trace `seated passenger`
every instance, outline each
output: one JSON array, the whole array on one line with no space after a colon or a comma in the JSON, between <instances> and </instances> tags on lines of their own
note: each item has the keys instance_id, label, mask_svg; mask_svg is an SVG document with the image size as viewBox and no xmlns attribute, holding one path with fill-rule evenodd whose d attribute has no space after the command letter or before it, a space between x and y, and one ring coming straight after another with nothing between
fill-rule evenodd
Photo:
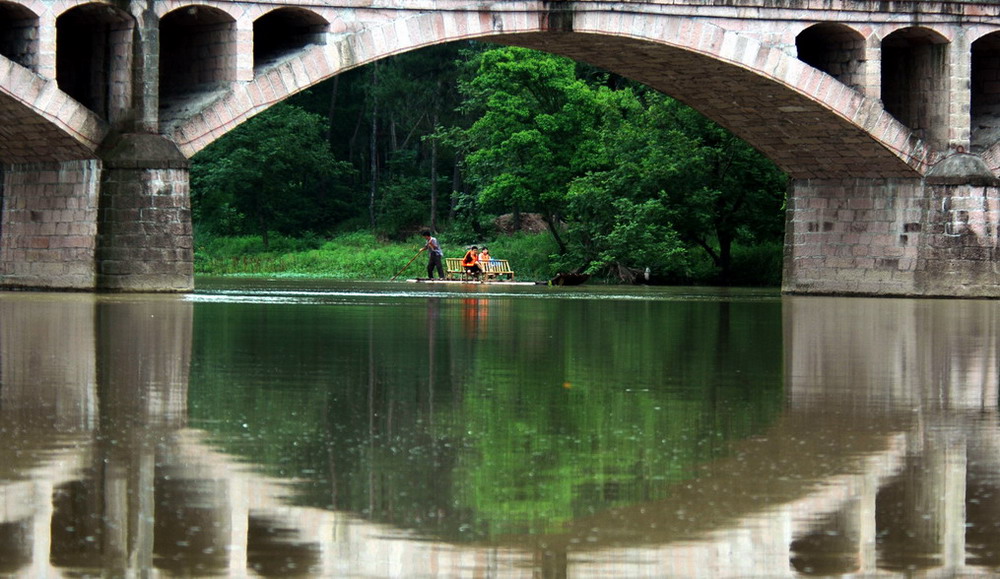
<instances>
[{"instance_id":1,"label":"seated passenger","mask_svg":"<svg viewBox=\"0 0 1000 579\"><path fill-rule=\"evenodd\" d=\"M479 262L483 270L487 273L487 277L490 279L496 278L496 274L492 272L497 263L490 255L488 247L484 247L479 254Z\"/></svg>"},{"instance_id":2,"label":"seated passenger","mask_svg":"<svg viewBox=\"0 0 1000 579\"><path fill-rule=\"evenodd\" d=\"M484 247L479 255L479 262L488 265L492 258L487 247Z\"/></svg>"},{"instance_id":3,"label":"seated passenger","mask_svg":"<svg viewBox=\"0 0 1000 579\"><path fill-rule=\"evenodd\" d=\"M478 278L482 271L482 269L479 264L478 248L476 246L472 246L467 252L463 258L461 263L466 272L466 273Z\"/></svg>"}]
</instances>

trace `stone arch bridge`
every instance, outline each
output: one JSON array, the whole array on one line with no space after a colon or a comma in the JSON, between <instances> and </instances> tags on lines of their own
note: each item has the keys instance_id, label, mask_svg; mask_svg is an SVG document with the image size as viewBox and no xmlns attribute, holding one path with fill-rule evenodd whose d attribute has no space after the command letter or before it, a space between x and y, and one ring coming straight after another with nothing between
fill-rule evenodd
<instances>
[{"instance_id":1,"label":"stone arch bridge","mask_svg":"<svg viewBox=\"0 0 1000 579\"><path fill-rule=\"evenodd\" d=\"M885 295L1000 296L996 261L1000 221L1000 5L984 1L880 2L861 0L721 0L709 3L680 0L593 1L349 0L295 0L270 3L199 0L92 2L68 0L0 0L0 162L2 169L0 240L0 287L132 291L186 291L193 287L193 254L188 189L188 158L245 120L294 93L340 73L390 55L440 43L471 39L535 48L577 59L643 82L690 105L754 145L790 175L783 281L786 292Z\"/></svg>"}]
</instances>

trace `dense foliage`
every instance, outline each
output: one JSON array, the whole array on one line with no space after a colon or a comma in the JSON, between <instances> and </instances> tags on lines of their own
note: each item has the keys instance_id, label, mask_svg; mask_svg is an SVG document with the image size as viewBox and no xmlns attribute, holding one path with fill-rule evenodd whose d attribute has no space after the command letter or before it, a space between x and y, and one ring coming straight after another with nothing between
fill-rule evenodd
<instances>
[{"instance_id":1,"label":"dense foliage","mask_svg":"<svg viewBox=\"0 0 1000 579\"><path fill-rule=\"evenodd\" d=\"M352 209L351 191L344 181L352 170L349 164L335 160L321 134L322 119L293 106L278 103L265 114L253 118L226 137L215 142L198 155L191 172L192 200L195 222L219 234L234 235L256 232L267 247L269 231L288 235L327 231L332 220L349 216Z\"/></svg>"},{"instance_id":2,"label":"dense foliage","mask_svg":"<svg viewBox=\"0 0 1000 579\"><path fill-rule=\"evenodd\" d=\"M192 174L192 200L199 242L219 236L256 234L267 247L270 233L312 238L364 229L386 240L405 241L428 225L453 247L498 238L497 218L506 214L516 232L525 214L539 215L553 243L549 272L575 270L630 282L645 272L664 282L776 283L783 227L784 175L750 146L677 101L625 79L552 55L526 49L466 43L440 46L398 56L344 74L255 117L196 156ZM744 255L755 257L753 267L740 261Z\"/></svg>"}]
</instances>

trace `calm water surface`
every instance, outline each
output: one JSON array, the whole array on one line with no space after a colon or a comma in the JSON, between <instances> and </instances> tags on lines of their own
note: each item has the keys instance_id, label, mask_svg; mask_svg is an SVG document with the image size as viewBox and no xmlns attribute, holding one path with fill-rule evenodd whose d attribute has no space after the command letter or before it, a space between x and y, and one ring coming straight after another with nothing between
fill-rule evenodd
<instances>
[{"instance_id":1,"label":"calm water surface","mask_svg":"<svg viewBox=\"0 0 1000 579\"><path fill-rule=\"evenodd\" d=\"M1000 301L783 297L768 291L585 286L570 288L199 280L199 291L183 296L0 293L0 576L285 577L613 577L988 576L1000 573L1000 432L998 408Z\"/></svg>"}]
</instances>

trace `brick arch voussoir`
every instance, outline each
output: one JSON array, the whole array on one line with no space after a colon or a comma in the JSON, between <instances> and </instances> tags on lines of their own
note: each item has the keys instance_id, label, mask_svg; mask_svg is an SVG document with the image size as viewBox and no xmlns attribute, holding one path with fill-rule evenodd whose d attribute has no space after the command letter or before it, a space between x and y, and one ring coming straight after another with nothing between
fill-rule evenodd
<instances>
[{"instance_id":1,"label":"brick arch voussoir","mask_svg":"<svg viewBox=\"0 0 1000 579\"><path fill-rule=\"evenodd\" d=\"M995 175L1000 174L1000 142L994 144L980 155L991 172Z\"/></svg>"},{"instance_id":2,"label":"brick arch voussoir","mask_svg":"<svg viewBox=\"0 0 1000 579\"><path fill-rule=\"evenodd\" d=\"M572 32L585 38L597 33L621 39L618 49L587 47L588 41L577 42L583 49L562 49L562 53L629 76L689 104L764 152L794 178L917 176L926 173L937 155L904 125L885 112L880 102L865 96L776 47L766 46L757 40L710 23L679 18L661 18L652 25L640 23L648 18L637 14L608 18L596 14L577 19ZM696 68L688 74L660 74L657 69L683 70L686 65ZM704 79L725 80L708 90L697 90ZM644 70L634 70L641 54L650 54ZM657 53L664 64L656 65ZM556 42L548 41L551 52Z\"/></svg>"},{"instance_id":3,"label":"brick arch voussoir","mask_svg":"<svg viewBox=\"0 0 1000 579\"><path fill-rule=\"evenodd\" d=\"M270 5L264 6L255 5L253 8L249 9L245 12L245 17L251 21L256 21L262 17L276 12L285 11L291 9L312 14L325 23L329 24L331 15L324 12L313 9L309 7L295 6Z\"/></svg>"},{"instance_id":4,"label":"brick arch voussoir","mask_svg":"<svg viewBox=\"0 0 1000 579\"><path fill-rule=\"evenodd\" d=\"M45 78L0 55L0 127L4 127L3 137L0 141L0 161L6 164L76 160L96 157L96 150L110 130L107 123L94 113L61 91L55 80Z\"/></svg>"},{"instance_id":5,"label":"brick arch voussoir","mask_svg":"<svg viewBox=\"0 0 1000 579\"><path fill-rule=\"evenodd\" d=\"M155 4L155 10L158 17L162 19L165 15L179 11L188 8L211 8L227 15L235 22L239 21L244 15L245 10L242 4L236 3L221 2L202 0L187 0L189 1L166 2L159 2Z\"/></svg>"},{"instance_id":6,"label":"brick arch voussoir","mask_svg":"<svg viewBox=\"0 0 1000 579\"><path fill-rule=\"evenodd\" d=\"M177 145L182 153L190 157L246 120L298 92L348 70L394 55L433 45L494 35L499 31L513 30L519 32L538 29L537 18L533 20L517 13L490 14L486 13L441 12L420 14L391 21L380 27L364 28L344 35L328 45L311 47L299 56L269 70L251 81L234 83L224 95L198 113L185 120L162 129Z\"/></svg>"},{"instance_id":7,"label":"brick arch voussoir","mask_svg":"<svg viewBox=\"0 0 1000 579\"><path fill-rule=\"evenodd\" d=\"M61 16L70 11L78 8L91 5L110 8L116 15L131 17L130 13L126 10L114 5L109 5L105 2L94 0L72 0L74 1L59 2L52 4L52 13L57 19Z\"/></svg>"},{"instance_id":8,"label":"brick arch voussoir","mask_svg":"<svg viewBox=\"0 0 1000 579\"><path fill-rule=\"evenodd\" d=\"M3 0L7 3L20 6L31 12L37 18L41 16L48 8L45 3L39 0Z\"/></svg>"},{"instance_id":9,"label":"brick arch voussoir","mask_svg":"<svg viewBox=\"0 0 1000 579\"><path fill-rule=\"evenodd\" d=\"M953 42L955 38L955 30L948 28L943 29L907 22L902 22L882 26L878 28L877 36L880 42L891 36L901 33L919 31L923 32L936 44L944 44Z\"/></svg>"}]
</instances>

